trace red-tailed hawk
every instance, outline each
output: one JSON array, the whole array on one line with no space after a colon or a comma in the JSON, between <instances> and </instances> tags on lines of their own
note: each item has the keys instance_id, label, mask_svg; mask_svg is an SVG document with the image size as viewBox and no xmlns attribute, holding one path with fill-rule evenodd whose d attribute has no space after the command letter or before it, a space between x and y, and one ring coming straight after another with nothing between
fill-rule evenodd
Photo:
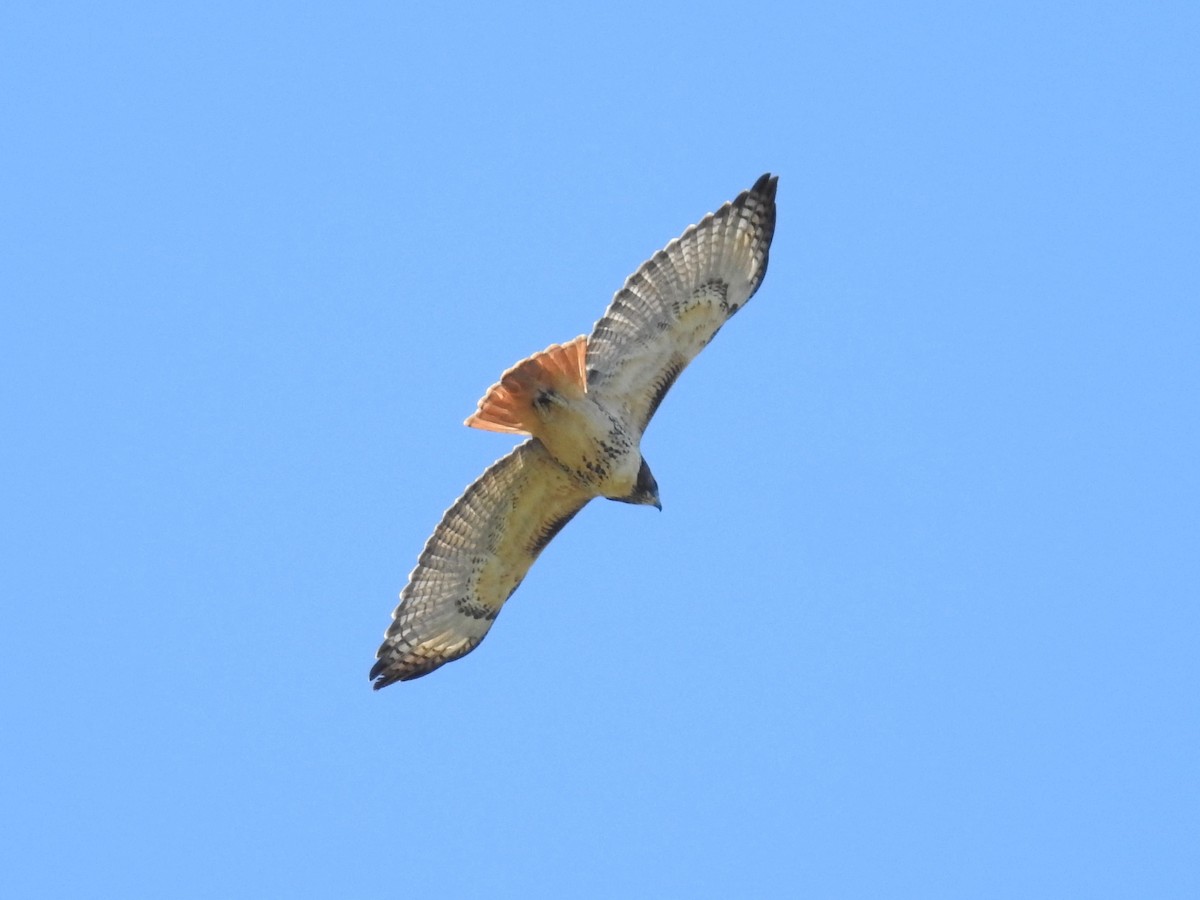
<instances>
[{"instance_id":1,"label":"red-tailed hawk","mask_svg":"<svg viewBox=\"0 0 1200 900\"><path fill-rule=\"evenodd\" d=\"M375 689L427 674L476 648L543 548L595 496L661 508L656 482L639 449L642 434L674 380L726 322L754 294L765 274L776 220L776 177L765 174L747 191L685 231L631 275L590 334L535 354L507 371L486 393L467 426L532 436L486 470L447 511L427 543L404 589L370 675Z\"/></svg>"}]
</instances>

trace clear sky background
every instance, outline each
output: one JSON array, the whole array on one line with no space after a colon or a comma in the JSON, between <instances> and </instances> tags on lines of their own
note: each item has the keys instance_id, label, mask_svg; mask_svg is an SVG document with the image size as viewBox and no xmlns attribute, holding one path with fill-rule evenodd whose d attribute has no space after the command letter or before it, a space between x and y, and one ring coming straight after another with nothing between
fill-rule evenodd
<instances>
[{"instance_id":1,"label":"clear sky background","mask_svg":"<svg viewBox=\"0 0 1200 900\"><path fill-rule=\"evenodd\" d=\"M0 364L4 609L0 877L5 897L1200 897L1200 7L1193 3L612 3L570 4L10 4L0 29ZM424 679L373 693L366 676L400 588L443 509L514 440L460 425L502 370L531 352L589 330L625 277L648 255L769 170L779 175L779 225L764 287L677 384L644 440L665 511L594 502L550 546L476 652Z\"/></svg>"}]
</instances>

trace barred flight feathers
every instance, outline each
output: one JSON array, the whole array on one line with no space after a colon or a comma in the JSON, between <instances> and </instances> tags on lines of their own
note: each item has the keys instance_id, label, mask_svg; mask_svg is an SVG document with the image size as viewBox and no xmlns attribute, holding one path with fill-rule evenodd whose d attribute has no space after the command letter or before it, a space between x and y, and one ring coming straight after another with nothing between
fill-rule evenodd
<instances>
[{"instance_id":1,"label":"barred flight feathers","mask_svg":"<svg viewBox=\"0 0 1200 900\"><path fill-rule=\"evenodd\" d=\"M537 439L530 439L490 466L449 509L426 544L403 592L370 675L376 688L422 676L472 650L485 636L502 607L548 542L592 497L549 455Z\"/></svg>"},{"instance_id":2,"label":"barred flight feathers","mask_svg":"<svg viewBox=\"0 0 1200 900\"><path fill-rule=\"evenodd\" d=\"M596 324L587 344L588 388L611 407L623 408L627 420L643 431L677 377L731 316L741 309L758 288L766 272L776 218L775 199L778 178L765 174L748 190L690 228L643 264L616 294L604 316Z\"/></svg>"}]
</instances>

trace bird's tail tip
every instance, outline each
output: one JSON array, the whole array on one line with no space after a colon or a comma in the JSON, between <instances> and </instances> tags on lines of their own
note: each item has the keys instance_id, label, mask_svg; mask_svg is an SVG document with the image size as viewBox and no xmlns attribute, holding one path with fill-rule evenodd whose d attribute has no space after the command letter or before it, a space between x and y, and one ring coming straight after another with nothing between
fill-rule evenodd
<instances>
[{"instance_id":1,"label":"bird's tail tip","mask_svg":"<svg viewBox=\"0 0 1200 900\"><path fill-rule=\"evenodd\" d=\"M490 387L478 404L478 409L464 423L469 427L505 433L535 434L540 422L534 402L547 392L576 397L586 392L586 336L580 336L569 342L552 345L520 362L506 371L498 382Z\"/></svg>"}]
</instances>

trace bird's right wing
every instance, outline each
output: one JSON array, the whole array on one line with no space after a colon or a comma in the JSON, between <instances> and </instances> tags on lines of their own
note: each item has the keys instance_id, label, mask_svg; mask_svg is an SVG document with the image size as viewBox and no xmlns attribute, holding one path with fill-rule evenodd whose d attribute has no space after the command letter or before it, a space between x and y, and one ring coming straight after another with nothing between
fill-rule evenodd
<instances>
[{"instance_id":1,"label":"bird's right wing","mask_svg":"<svg viewBox=\"0 0 1200 900\"><path fill-rule=\"evenodd\" d=\"M397 681L415 679L469 652L483 639L501 608L545 546L593 496L551 457L540 442L532 438L489 467L449 509L428 541L401 597L370 675L375 690Z\"/></svg>"},{"instance_id":2,"label":"bird's right wing","mask_svg":"<svg viewBox=\"0 0 1200 900\"><path fill-rule=\"evenodd\" d=\"M641 433L677 377L731 316L755 293L765 274L776 221L775 199L777 178L766 173L748 190L689 228L630 275L587 340L587 390L609 409L622 411L626 420Z\"/></svg>"}]
</instances>

